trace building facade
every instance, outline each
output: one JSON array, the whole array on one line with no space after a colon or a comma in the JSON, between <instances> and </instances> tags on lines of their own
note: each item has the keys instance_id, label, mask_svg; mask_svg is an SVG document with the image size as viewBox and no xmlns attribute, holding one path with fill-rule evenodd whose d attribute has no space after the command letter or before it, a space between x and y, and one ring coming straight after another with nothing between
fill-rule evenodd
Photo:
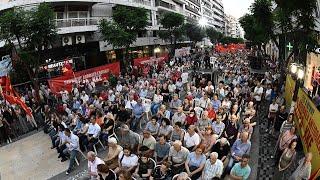
<instances>
[{"instance_id":1,"label":"building facade","mask_svg":"<svg viewBox=\"0 0 320 180\"><path fill-rule=\"evenodd\" d=\"M239 22L235 17L228 15L226 15L225 18L225 35L228 36L235 38L243 38L242 32L241 31L241 27Z\"/></svg>"},{"instance_id":2,"label":"building facade","mask_svg":"<svg viewBox=\"0 0 320 180\"><path fill-rule=\"evenodd\" d=\"M133 7L142 7L148 10L149 23L145 33L139 35L137 41L132 46L131 52L136 58L148 56L153 56L153 49L157 46L166 44L156 35L161 26L159 21L162 14L166 12L173 12L181 14L185 16L187 21L192 21L196 22L203 17L208 20L208 25L216 28L222 32L224 28L224 20L223 16L224 12L221 0L66 0L14 0L4 3L0 3L0 13L12 8L19 7L30 8L35 7L40 3L45 2L50 3L55 13L55 17L54 22L58 29L59 40L52 49L52 55L50 59L56 61L62 60L66 57L82 57L93 66L99 65L118 60L122 58L118 55L123 53L119 50L114 50L113 47L103 40L98 28L99 20L106 19L111 19L112 15L113 7L117 5L121 5ZM0 47L4 45L0 42Z\"/></svg>"}]
</instances>

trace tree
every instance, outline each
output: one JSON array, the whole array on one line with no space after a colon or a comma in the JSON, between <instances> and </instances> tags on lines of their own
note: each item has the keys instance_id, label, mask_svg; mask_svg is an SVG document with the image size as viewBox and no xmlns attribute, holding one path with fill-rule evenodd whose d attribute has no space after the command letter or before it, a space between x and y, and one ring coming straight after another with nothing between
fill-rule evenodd
<instances>
[{"instance_id":1,"label":"tree","mask_svg":"<svg viewBox=\"0 0 320 180\"><path fill-rule=\"evenodd\" d=\"M53 43L57 40L57 32L55 24L53 22L54 16L54 12L52 8L46 3L40 3L38 6L30 10L20 9L18 8L10 10L4 13L0 18L0 39L5 41L6 45L8 45L12 50L13 64L22 64L24 68L22 69L15 69L16 71L20 71L26 69L28 75L37 93L39 89L38 84L38 79L39 69L40 65L45 62L45 57L50 46L52 47Z\"/></svg>"},{"instance_id":2,"label":"tree","mask_svg":"<svg viewBox=\"0 0 320 180\"><path fill-rule=\"evenodd\" d=\"M125 63L124 59L129 59L129 54L128 52L130 47L137 39L139 33L144 31L148 24L148 17L147 10L142 8L130 7L119 5L117 5L114 9L112 17L113 18L112 22L105 19L102 20L99 25L99 29L102 34L104 40L111 44L116 48L124 48L125 52L125 55L123 59L122 63Z\"/></svg>"},{"instance_id":3,"label":"tree","mask_svg":"<svg viewBox=\"0 0 320 180\"><path fill-rule=\"evenodd\" d=\"M164 40L170 40L171 48L171 55L173 55L176 48L177 41L183 37L184 31L183 24L184 26L184 16L180 14L171 12L166 12L168 13L164 13L160 20L160 22L162 26L164 29L160 30L159 35L160 38Z\"/></svg>"},{"instance_id":4,"label":"tree","mask_svg":"<svg viewBox=\"0 0 320 180\"><path fill-rule=\"evenodd\" d=\"M205 36L206 35L204 30L202 28L195 24L188 23L187 22L184 26L185 33L187 37L188 37L190 41L192 41L194 45L198 42L202 41Z\"/></svg>"},{"instance_id":5,"label":"tree","mask_svg":"<svg viewBox=\"0 0 320 180\"><path fill-rule=\"evenodd\" d=\"M219 32L213 28L211 27L206 29L206 33L212 43L215 43L220 42L224 35L220 32Z\"/></svg>"}]
</instances>

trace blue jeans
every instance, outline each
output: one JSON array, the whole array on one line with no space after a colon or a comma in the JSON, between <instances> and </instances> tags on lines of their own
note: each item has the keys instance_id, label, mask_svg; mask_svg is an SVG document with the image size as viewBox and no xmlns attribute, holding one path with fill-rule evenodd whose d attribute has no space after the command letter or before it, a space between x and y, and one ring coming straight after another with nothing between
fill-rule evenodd
<instances>
[{"instance_id":1,"label":"blue jeans","mask_svg":"<svg viewBox=\"0 0 320 180\"><path fill-rule=\"evenodd\" d=\"M135 116L132 121L131 124L131 125L130 129L135 132L137 129L142 117L136 116Z\"/></svg>"},{"instance_id":2,"label":"blue jeans","mask_svg":"<svg viewBox=\"0 0 320 180\"><path fill-rule=\"evenodd\" d=\"M237 161L231 156L229 160L228 165L226 167L225 172L228 173L230 172L235 163L239 162Z\"/></svg>"},{"instance_id":3,"label":"blue jeans","mask_svg":"<svg viewBox=\"0 0 320 180\"><path fill-rule=\"evenodd\" d=\"M63 152L64 154L65 152L70 154L70 159L69 164L68 171L71 171L74 165L76 156L77 156L78 152L77 150L68 151L66 148Z\"/></svg>"}]
</instances>

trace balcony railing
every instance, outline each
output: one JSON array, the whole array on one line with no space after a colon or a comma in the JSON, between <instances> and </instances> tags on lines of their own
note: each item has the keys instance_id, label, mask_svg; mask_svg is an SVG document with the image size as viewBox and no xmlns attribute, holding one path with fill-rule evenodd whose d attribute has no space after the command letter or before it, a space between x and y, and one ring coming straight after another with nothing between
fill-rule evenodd
<instances>
[{"instance_id":1,"label":"balcony railing","mask_svg":"<svg viewBox=\"0 0 320 180\"><path fill-rule=\"evenodd\" d=\"M55 19L54 21L55 23L57 28L71 27L80 26L87 26L98 25L100 20L103 18L71 18L69 19Z\"/></svg>"}]
</instances>

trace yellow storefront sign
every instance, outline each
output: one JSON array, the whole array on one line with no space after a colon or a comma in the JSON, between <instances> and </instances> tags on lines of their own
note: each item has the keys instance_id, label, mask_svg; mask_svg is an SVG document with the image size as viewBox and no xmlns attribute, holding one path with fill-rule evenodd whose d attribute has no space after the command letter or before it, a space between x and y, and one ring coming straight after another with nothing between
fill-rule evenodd
<instances>
[{"instance_id":1,"label":"yellow storefront sign","mask_svg":"<svg viewBox=\"0 0 320 180\"><path fill-rule=\"evenodd\" d=\"M311 179L315 179L320 176L320 113L314 104L310 99L306 93L300 88L298 93L298 97L296 105L294 115L295 113L295 120L304 148L304 152L312 152L313 156L312 163L312 168Z\"/></svg>"},{"instance_id":2,"label":"yellow storefront sign","mask_svg":"<svg viewBox=\"0 0 320 180\"><path fill-rule=\"evenodd\" d=\"M288 74L286 78L285 90L285 94L286 106L287 108L291 107L292 100L295 88L295 83L296 83L291 76L291 75Z\"/></svg>"}]
</instances>

